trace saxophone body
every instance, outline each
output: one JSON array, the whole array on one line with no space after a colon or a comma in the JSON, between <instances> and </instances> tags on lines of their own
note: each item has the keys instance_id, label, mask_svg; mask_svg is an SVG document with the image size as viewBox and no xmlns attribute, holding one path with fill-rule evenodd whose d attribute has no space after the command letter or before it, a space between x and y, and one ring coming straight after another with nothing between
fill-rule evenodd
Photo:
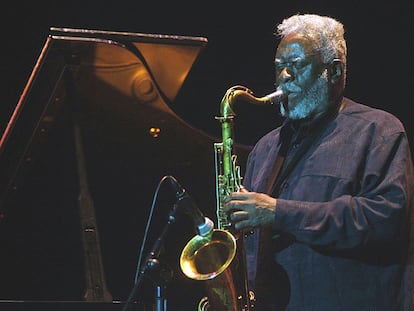
<instances>
[{"instance_id":1,"label":"saxophone body","mask_svg":"<svg viewBox=\"0 0 414 311\"><path fill-rule=\"evenodd\" d=\"M216 205L217 227L210 236L205 237L197 236L188 242L183 251L180 260L181 268L185 275L190 278L205 281L207 296L202 298L198 305L198 311L250 311L254 309L254 293L249 290L248 283L245 250L245 232L236 232L229 221L227 216L223 209L226 196L241 189L242 183L240 168L237 164L237 155L233 152L234 132L233 128L235 115L232 107L234 102L239 99L258 104L265 104L279 102L283 95L280 90L261 98L254 97L252 91L242 86L235 86L227 90L221 102L220 109L220 116L215 118L220 122L222 131L222 141L214 144L215 167L216 177Z\"/></svg>"}]
</instances>

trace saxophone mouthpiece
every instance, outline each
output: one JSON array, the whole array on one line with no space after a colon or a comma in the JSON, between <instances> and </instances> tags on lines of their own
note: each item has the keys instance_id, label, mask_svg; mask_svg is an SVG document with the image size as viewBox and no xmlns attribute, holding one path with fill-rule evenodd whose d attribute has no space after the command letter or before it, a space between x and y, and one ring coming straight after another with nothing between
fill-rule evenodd
<instances>
[{"instance_id":1,"label":"saxophone mouthpiece","mask_svg":"<svg viewBox=\"0 0 414 311\"><path fill-rule=\"evenodd\" d=\"M281 102L286 96L286 94L281 90L276 90L276 91L265 96L264 97L266 101L273 105L273 104L277 104Z\"/></svg>"}]
</instances>

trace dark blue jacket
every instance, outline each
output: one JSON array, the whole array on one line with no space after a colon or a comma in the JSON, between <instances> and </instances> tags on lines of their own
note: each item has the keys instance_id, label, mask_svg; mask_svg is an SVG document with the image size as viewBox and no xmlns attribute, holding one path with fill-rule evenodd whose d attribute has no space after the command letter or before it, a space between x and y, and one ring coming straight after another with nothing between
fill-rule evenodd
<instances>
[{"instance_id":1,"label":"dark blue jacket","mask_svg":"<svg viewBox=\"0 0 414 311\"><path fill-rule=\"evenodd\" d=\"M273 231L272 253L274 257L273 266L269 268L269 277L272 288L272 300L277 306L271 310L316 311L411 310L413 298L414 268L413 254L413 193L414 189L413 168L409 144L403 125L396 117L384 111L371 108L344 98L344 107L327 125L300 159L283 183L278 194ZM285 124L269 133L259 140L250 154L244 178L244 185L249 191L262 192L280 147L280 133ZM258 236L254 234L247 238L249 276L254 287L256 261L254 243ZM302 132L289 155L313 129L309 128Z\"/></svg>"}]
</instances>

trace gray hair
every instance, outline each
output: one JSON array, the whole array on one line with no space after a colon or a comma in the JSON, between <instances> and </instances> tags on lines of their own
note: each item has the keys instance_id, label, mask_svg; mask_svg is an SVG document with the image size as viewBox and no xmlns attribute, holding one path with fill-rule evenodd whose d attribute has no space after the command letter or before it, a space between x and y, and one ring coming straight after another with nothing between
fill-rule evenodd
<instances>
[{"instance_id":1,"label":"gray hair","mask_svg":"<svg viewBox=\"0 0 414 311\"><path fill-rule=\"evenodd\" d=\"M302 14L304 15L297 14L283 20L278 26L275 34L283 38L284 37L291 33L299 33L311 39L316 44L316 48L320 53L323 62L327 64L336 59L340 59L344 66L344 71L346 66L346 59L347 51L346 42L344 38L344 28L343 24L331 17L323 16L312 14Z\"/></svg>"}]
</instances>

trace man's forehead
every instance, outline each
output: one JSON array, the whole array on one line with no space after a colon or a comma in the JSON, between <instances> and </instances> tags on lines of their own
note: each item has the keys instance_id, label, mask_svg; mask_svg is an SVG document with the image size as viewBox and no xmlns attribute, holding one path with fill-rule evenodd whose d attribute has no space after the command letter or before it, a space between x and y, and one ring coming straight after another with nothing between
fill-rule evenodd
<instances>
[{"instance_id":1,"label":"man's forehead","mask_svg":"<svg viewBox=\"0 0 414 311\"><path fill-rule=\"evenodd\" d=\"M289 34L281 40L276 52L276 58L283 58L288 56L291 57L303 57L309 55L314 55L315 53L313 40L300 34Z\"/></svg>"}]
</instances>

